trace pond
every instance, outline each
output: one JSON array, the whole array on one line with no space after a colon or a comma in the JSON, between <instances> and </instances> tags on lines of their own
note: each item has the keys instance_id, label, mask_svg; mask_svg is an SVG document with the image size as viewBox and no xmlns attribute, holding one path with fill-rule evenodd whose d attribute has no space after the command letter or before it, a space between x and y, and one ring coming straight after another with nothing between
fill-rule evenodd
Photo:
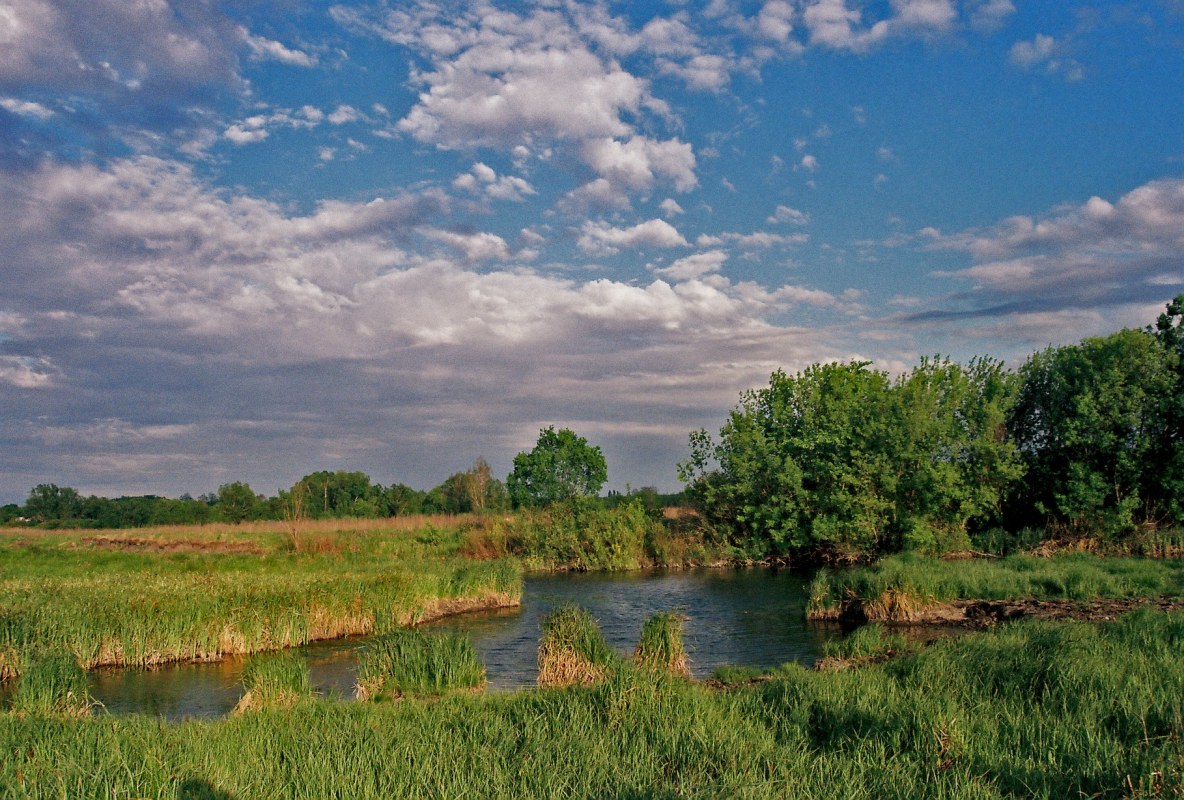
<instances>
[{"instance_id":1,"label":"pond","mask_svg":"<svg viewBox=\"0 0 1184 800\"><path fill-rule=\"evenodd\" d=\"M703 679L725 664L766 667L792 661L810 665L819 657L825 639L836 634L835 628L809 624L803 619L809 578L782 570L694 570L656 573L574 574L530 576L525 581L521 608L453 617L426 627L433 629L462 631L470 637L486 665L491 691L533 686L537 675L536 655L543 617L557 606L573 603L589 610L599 622L609 643L623 654L632 654L645 619L655 612L677 610L685 615L684 640L694 676ZM174 720L220 716L232 709L242 693L239 683L245 659L236 658L210 664L180 664L151 669L97 670L91 676L93 694L112 713L145 713ZM367 640L356 638L311 644L299 650L307 660L316 692L343 698L352 697L358 655Z\"/></svg>"}]
</instances>

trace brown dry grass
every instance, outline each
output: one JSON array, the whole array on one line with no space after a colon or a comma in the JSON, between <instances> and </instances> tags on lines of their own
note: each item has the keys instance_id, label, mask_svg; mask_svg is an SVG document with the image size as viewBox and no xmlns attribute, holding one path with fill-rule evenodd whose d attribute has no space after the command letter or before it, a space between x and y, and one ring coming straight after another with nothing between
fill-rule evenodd
<instances>
[{"instance_id":1,"label":"brown dry grass","mask_svg":"<svg viewBox=\"0 0 1184 800\"><path fill-rule=\"evenodd\" d=\"M591 686L605 677L605 670L584 658L569 648L556 646L549 642L545 642L539 647L538 658L539 670L536 684L541 687Z\"/></svg>"}]
</instances>

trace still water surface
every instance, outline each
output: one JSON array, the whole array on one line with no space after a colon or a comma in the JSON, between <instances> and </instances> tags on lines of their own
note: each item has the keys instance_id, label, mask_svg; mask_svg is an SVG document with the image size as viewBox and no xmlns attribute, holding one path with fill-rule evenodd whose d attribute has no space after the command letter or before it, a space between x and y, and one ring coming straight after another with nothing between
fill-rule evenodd
<instances>
[{"instance_id":1,"label":"still water surface","mask_svg":"<svg viewBox=\"0 0 1184 800\"><path fill-rule=\"evenodd\" d=\"M645 619L655 612L677 610L685 614L684 641L695 677L704 678L725 664L766 667L790 661L812 664L835 629L807 624L804 618L808 578L785 571L757 570L694 570L656 573L544 575L526 578L521 608L453 617L425 627L430 629L463 631L470 637L486 665L490 689L510 689L533 685L537 675L536 656L542 618L559 605L576 604L589 610L599 622L609 643L623 654L631 654ZM231 710L243 692L239 682L245 659L237 658L211 664L179 664L149 670L135 669L102 670L92 673L92 692L111 713L143 713L174 719L217 717ZM299 650L307 659L316 692L346 698L352 696L359 651L365 646L365 637L312 644Z\"/></svg>"}]
</instances>

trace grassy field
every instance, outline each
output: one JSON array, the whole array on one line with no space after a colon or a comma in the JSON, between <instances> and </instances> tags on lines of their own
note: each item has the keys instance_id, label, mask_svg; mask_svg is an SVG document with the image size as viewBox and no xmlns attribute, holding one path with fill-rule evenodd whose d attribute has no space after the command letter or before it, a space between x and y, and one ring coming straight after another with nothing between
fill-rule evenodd
<instances>
[{"instance_id":1,"label":"grassy field","mask_svg":"<svg viewBox=\"0 0 1184 800\"><path fill-rule=\"evenodd\" d=\"M211 722L171 725L145 718L77 718L45 712L0 712L0 798L310 798L665 797L956 798L1181 797L1184 785L1184 615L1142 611L1111 624L1025 622L934 644L880 663L842 671L815 671L789 665L763 679L721 689L631 668L615 670L596 685L377 704L310 699ZM871 634L848 655L874 653L884 643Z\"/></svg>"},{"instance_id":2,"label":"grassy field","mask_svg":"<svg viewBox=\"0 0 1184 800\"><path fill-rule=\"evenodd\" d=\"M40 653L71 653L84 668L102 665L148 665L171 661L213 659L229 654L270 650L351 634L378 633L459 610L517 604L521 590L521 569L512 558L478 562L459 555L471 518L418 518L308 522L295 534L281 523L148 529L97 534L92 531L5 531L0 534L0 677L13 677L23 661Z\"/></svg>"},{"instance_id":3,"label":"grassy field","mask_svg":"<svg viewBox=\"0 0 1184 800\"><path fill-rule=\"evenodd\" d=\"M1045 558L1021 554L999 559L977 559L948 561L905 554L886 558L873 565L842 570L820 570L812 584L808 615L819 620L836 616L845 601L857 601L864 605L870 619L905 620L931 606L962 600L1064 600L1184 598L1184 561L1120 557L1102 557L1086 554L1063 554Z\"/></svg>"}]
</instances>

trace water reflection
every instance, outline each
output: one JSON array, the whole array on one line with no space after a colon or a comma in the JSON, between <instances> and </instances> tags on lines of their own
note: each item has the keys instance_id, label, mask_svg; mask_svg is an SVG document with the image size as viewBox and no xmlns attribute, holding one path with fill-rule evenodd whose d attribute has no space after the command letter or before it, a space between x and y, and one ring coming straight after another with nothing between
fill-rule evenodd
<instances>
[{"instance_id":1,"label":"water reflection","mask_svg":"<svg viewBox=\"0 0 1184 800\"><path fill-rule=\"evenodd\" d=\"M537 674L536 656L542 618L557 606L572 603L588 609L600 624L610 644L624 655L633 652L645 618L658 611L680 610L686 617L684 640L696 678L708 677L717 667L727 664L767 667L790 661L810 664L819 656L824 639L835 634L832 629L808 625L804 619L807 578L784 571L756 570L699 570L661 573L546 575L526 579L521 609L453 617L428 627L440 630L459 630L469 635L485 663L491 689L510 689L533 685ZM240 681L244 659L229 659L217 663L172 665L149 670L102 670L92 673L92 692L111 713L144 713L172 720L217 717L231 710L241 694ZM366 644L363 637L314 644L301 649L309 664L313 687L321 695L344 698L352 696L359 650Z\"/></svg>"}]
</instances>

